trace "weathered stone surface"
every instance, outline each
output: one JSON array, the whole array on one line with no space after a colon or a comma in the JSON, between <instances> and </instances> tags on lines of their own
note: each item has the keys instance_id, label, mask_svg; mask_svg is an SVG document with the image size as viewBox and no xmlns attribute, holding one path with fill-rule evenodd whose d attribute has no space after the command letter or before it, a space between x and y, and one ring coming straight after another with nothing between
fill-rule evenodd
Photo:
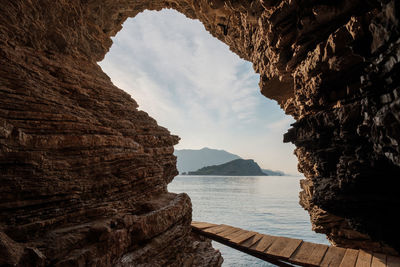
<instances>
[{"instance_id":1,"label":"weathered stone surface","mask_svg":"<svg viewBox=\"0 0 400 267\"><path fill-rule=\"evenodd\" d=\"M111 37L121 30L123 21L147 9L174 8L189 17L199 19L213 36L224 42L241 57L254 63L254 70L261 74L260 89L264 95L277 101L287 113L298 120L285 136L285 141L296 143L300 170L307 177L302 183L301 203L310 213L314 229L327 234L332 242L339 245L393 253L400 252L400 230L393 216L400 203L400 147L400 106L399 69L400 51L399 6L395 0L346 1L256 0L251 1L221 0L85 0L17 0L0 2L0 248L1 264L73 266L185 265L216 266L221 264L220 254L212 249L208 242L190 234L191 206L189 196L169 194L166 187L177 173L172 148L179 140L145 113L137 110L137 105L131 97L114 86L95 62L102 59L112 44Z\"/></svg>"},{"instance_id":2,"label":"weathered stone surface","mask_svg":"<svg viewBox=\"0 0 400 267\"><path fill-rule=\"evenodd\" d=\"M311 214L314 229L327 235L334 244L350 247L357 247L394 254L400 251L399 235L400 231L394 218L393 209L400 204L400 171L398 142L400 138L399 125L398 95L399 89L399 8L395 1L388 1L373 5L370 11L353 16L313 50L308 53L307 57L297 68L294 74L295 80L295 100L292 105L298 120L286 136L286 141L291 141L297 145L296 153L299 159L299 168L308 178L302 185L301 203Z\"/></svg>"},{"instance_id":3,"label":"weathered stone surface","mask_svg":"<svg viewBox=\"0 0 400 267\"><path fill-rule=\"evenodd\" d=\"M220 266L222 261L220 253L212 249L210 242L191 238L191 205L189 197L185 194L175 195L167 192L167 185L177 173L173 146L179 139L160 126L144 112L137 110L137 104L130 96L114 86L96 63L100 53L104 53L112 42L95 31L104 31L87 15L95 11L88 2L76 1L2 1L0 8L0 194L0 264L27 266L134 266L140 264L150 266L183 265L190 259L198 266ZM129 256L130 264L126 263Z\"/></svg>"}]
</instances>

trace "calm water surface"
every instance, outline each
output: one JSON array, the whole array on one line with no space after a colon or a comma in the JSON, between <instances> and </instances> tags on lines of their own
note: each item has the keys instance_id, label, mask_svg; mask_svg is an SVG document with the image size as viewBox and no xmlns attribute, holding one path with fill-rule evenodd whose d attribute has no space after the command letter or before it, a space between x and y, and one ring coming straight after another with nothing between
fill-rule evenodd
<instances>
[{"instance_id":1,"label":"calm water surface","mask_svg":"<svg viewBox=\"0 0 400 267\"><path fill-rule=\"evenodd\" d=\"M308 213L298 204L299 200L298 194L300 190L299 183L300 177L278 176L241 177L231 176L178 176L168 187L169 191L178 193L185 192L191 197L193 205L193 220L209 222L219 224L226 224L245 229L272 235L279 235L296 238L317 243L329 244L324 235L318 234L312 231ZM224 258L224 266L274 266L263 261L215 242L213 242L213 246L221 251Z\"/></svg>"}]
</instances>

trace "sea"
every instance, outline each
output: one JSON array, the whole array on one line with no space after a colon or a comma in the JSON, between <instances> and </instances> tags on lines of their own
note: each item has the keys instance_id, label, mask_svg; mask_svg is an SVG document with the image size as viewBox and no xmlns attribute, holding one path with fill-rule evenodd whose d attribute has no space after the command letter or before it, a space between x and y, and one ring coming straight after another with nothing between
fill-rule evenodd
<instances>
[{"instance_id":1,"label":"sea","mask_svg":"<svg viewBox=\"0 0 400 267\"><path fill-rule=\"evenodd\" d=\"M193 208L193 220L228 225L265 234L290 237L316 243L329 244L325 236L312 231L309 215L299 204L299 197L300 187L299 182L302 177L286 176L187 176L179 175L168 186L169 191L177 193L185 192L191 197ZM224 261L223 266L276 266L213 241L213 247L221 251Z\"/></svg>"}]
</instances>

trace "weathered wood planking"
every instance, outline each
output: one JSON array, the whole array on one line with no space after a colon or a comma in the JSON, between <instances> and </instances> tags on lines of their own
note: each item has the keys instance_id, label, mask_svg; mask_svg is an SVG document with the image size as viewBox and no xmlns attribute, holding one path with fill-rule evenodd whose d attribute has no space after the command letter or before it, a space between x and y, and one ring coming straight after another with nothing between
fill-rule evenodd
<instances>
[{"instance_id":1,"label":"weathered wood planking","mask_svg":"<svg viewBox=\"0 0 400 267\"><path fill-rule=\"evenodd\" d=\"M228 228L228 226L224 225L219 225L217 226L216 226L204 229L204 231L212 234L217 234L221 232L226 231Z\"/></svg>"},{"instance_id":2,"label":"weathered wood planking","mask_svg":"<svg viewBox=\"0 0 400 267\"><path fill-rule=\"evenodd\" d=\"M333 246L329 247L320 265L320 266L327 267L339 267L345 254L346 250L347 249L336 247L331 247Z\"/></svg>"},{"instance_id":3,"label":"weathered wood planking","mask_svg":"<svg viewBox=\"0 0 400 267\"><path fill-rule=\"evenodd\" d=\"M251 249L259 252L263 252L271 246L273 242L278 238L274 236L264 235L263 235L260 241L254 245L249 248Z\"/></svg>"},{"instance_id":4,"label":"weathered wood planking","mask_svg":"<svg viewBox=\"0 0 400 267\"><path fill-rule=\"evenodd\" d=\"M326 251L328 250L328 246L319 244L316 244L308 242L303 242L296 251L289 259L289 261L298 264L308 264L314 266L320 266L320 264L325 255Z\"/></svg>"},{"instance_id":5,"label":"weathered wood planking","mask_svg":"<svg viewBox=\"0 0 400 267\"><path fill-rule=\"evenodd\" d=\"M219 236L224 238L225 237L230 235L241 230L242 229L232 227L231 229L227 229L227 230L220 233L219 232Z\"/></svg>"},{"instance_id":6,"label":"weathered wood planking","mask_svg":"<svg viewBox=\"0 0 400 267\"><path fill-rule=\"evenodd\" d=\"M278 266L293 266L288 263L296 264L302 266L347 267L400 267L400 258L378 253L372 253L362 250L348 249L307 242L299 239L266 235L233 227L228 225L223 225L201 222L193 222L192 227L194 231L209 238L261 259L272 263Z\"/></svg>"},{"instance_id":7,"label":"weathered wood planking","mask_svg":"<svg viewBox=\"0 0 400 267\"><path fill-rule=\"evenodd\" d=\"M363 250L360 250L358 256L357 261L355 266L358 267L370 267L372 262L372 254L369 253Z\"/></svg>"},{"instance_id":8,"label":"weathered wood planking","mask_svg":"<svg viewBox=\"0 0 400 267\"><path fill-rule=\"evenodd\" d=\"M295 239L284 237L278 237L268 249L265 253L279 258L283 258L288 259L294 252L299 246L302 242L303 241L299 239Z\"/></svg>"},{"instance_id":9,"label":"weathered wood planking","mask_svg":"<svg viewBox=\"0 0 400 267\"><path fill-rule=\"evenodd\" d=\"M235 243L240 244L246 240L254 236L255 236L256 233L254 232L246 232L248 233L244 233L234 238L230 239L230 241Z\"/></svg>"},{"instance_id":10,"label":"weathered wood planking","mask_svg":"<svg viewBox=\"0 0 400 267\"><path fill-rule=\"evenodd\" d=\"M244 247L249 248L258 242L263 236L262 234L256 233L257 234L252 237L248 239L242 243L240 244Z\"/></svg>"},{"instance_id":11,"label":"weathered wood planking","mask_svg":"<svg viewBox=\"0 0 400 267\"><path fill-rule=\"evenodd\" d=\"M241 230L232 233L224 237L225 239L230 240L242 234L247 232L246 230L240 229Z\"/></svg>"},{"instance_id":12,"label":"weathered wood planking","mask_svg":"<svg viewBox=\"0 0 400 267\"><path fill-rule=\"evenodd\" d=\"M340 265L340 267L354 267L357 261L357 259L359 252L358 250L350 249L346 249L346 250L345 254Z\"/></svg>"},{"instance_id":13,"label":"weathered wood planking","mask_svg":"<svg viewBox=\"0 0 400 267\"><path fill-rule=\"evenodd\" d=\"M209 228L215 226L217 226L217 224L213 224L204 222L192 222L192 224L191 225L197 228L202 229Z\"/></svg>"}]
</instances>

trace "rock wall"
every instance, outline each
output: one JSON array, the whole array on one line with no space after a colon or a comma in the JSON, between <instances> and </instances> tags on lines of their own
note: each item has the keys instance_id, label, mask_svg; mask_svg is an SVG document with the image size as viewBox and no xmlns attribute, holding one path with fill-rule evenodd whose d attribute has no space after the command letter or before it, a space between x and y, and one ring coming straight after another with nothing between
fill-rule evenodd
<instances>
[{"instance_id":1,"label":"rock wall","mask_svg":"<svg viewBox=\"0 0 400 267\"><path fill-rule=\"evenodd\" d=\"M254 70L261 74L260 89L265 96L277 100L281 107L297 121L285 136L285 141L296 143L300 170L307 177L302 183L300 202L310 213L314 229L327 234L334 244L350 247L358 247L395 254L400 251L399 228L393 216L399 205L400 141L400 111L399 66L400 55L399 4L394 0L315 1L311 0L224 0L83 0L17 0L0 2L0 147L0 264L36 265L125 266L144 264L153 266L182 265L219 266L222 260L220 254L212 249L209 242L190 234L191 206L189 196L168 193L166 187L177 173L173 147L179 140L145 113L137 110L137 105L131 97L114 86L96 63L104 57L112 43L110 37L116 34L125 20L147 9L173 8L191 18L199 19L213 36L224 42L241 57L254 63Z\"/></svg>"},{"instance_id":2,"label":"rock wall","mask_svg":"<svg viewBox=\"0 0 400 267\"><path fill-rule=\"evenodd\" d=\"M191 199L185 194L178 195L167 192L167 185L177 173L173 147L179 139L160 126L144 112L137 110L137 104L130 96L114 86L95 61L100 58L96 51L103 52L101 35L98 40L94 31L101 28L89 19L90 5L81 1L2 1L0 5L0 217L0 266L135 266L220 266L222 262L221 254L212 248L210 241L204 240L191 234Z\"/></svg>"},{"instance_id":3,"label":"rock wall","mask_svg":"<svg viewBox=\"0 0 400 267\"><path fill-rule=\"evenodd\" d=\"M375 2L365 4L365 12L360 12L347 20L324 40L318 44L296 68L293 73L295 90L294 111L298 120L285 136L285 140L293 142L297 147L295 152L299 159L299 169L308 178L302 183L301 204L310 212L314 229L327 235L332 243L347 247L356 247L393 254L400 252L400 230L392 212L400 203L400 174L399 149L400 133L399 62L400 58L399 19L400 6L396 1Z\"/></svg>"}]
</instances>

